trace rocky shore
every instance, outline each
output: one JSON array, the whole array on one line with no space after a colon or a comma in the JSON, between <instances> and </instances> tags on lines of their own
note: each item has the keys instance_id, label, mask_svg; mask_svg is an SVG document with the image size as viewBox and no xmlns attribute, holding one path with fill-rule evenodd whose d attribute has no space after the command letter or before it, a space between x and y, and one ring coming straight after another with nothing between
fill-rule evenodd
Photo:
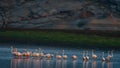
<instances>
[{"instance_id":1,"label":"rocky shore","mask_svg":"<svg viewBox=\"0 0 120 68\"><path fill-rule=\"evenodd\" d=\"M12 28L25 28L29 29L33 28L40 29L81 29L98 30L120 30L120 16L119 18L120 11L119 7L120 7L118 4L111 4L110 2L111 10L107 7L106 6L110 4L101 4L103 3L101 2L97 2L93 0L91 1L84 0L86 1L78 0L64 0L66 1L60 0L48 0L44 1L40 0L36 0L34 1L29 1L18 6L17 6L13 9L9 11L8 12L7 19L6 17L7 23L7 27ZM0 16L0 26L2 26L2 20ZM118 2L115 3L119 3L119 0Z\"/></svg>"}]
</instances>

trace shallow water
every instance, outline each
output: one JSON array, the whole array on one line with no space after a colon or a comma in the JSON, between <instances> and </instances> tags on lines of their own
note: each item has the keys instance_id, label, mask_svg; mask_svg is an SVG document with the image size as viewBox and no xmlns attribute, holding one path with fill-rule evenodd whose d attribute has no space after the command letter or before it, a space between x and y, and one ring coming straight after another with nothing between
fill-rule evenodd
<instances>
[{"instance_id":1,"label":"shallow water","mask_svg":"<svg viewBox=\"0 0 120 68\"><path fill-rule=\"evenodd\" d=\"M103 50L105 53L105 58L108 55L107 50L105 50L95 49L95 54L99 55L98 56L98 59L96 61L92 60L91 55L91 49L87 49L89 52L89 54L88 54L90 58L90 60L86 62L82 60L82 54L83 50L87 50L86 49L78 50L80 49L69 48L71 49L67 48L49 47L31 46L30 47L28 46L23 46L25 47L17 46L17 47L20 52L22 52L24 48L28 48L26 49L30 51L35 51L35 49L40 48L38 47L42 48L44 53L53 53L51 52L56 51L60 54L62 54L62 50L64 49L65 50L65 54L67 54L69 56L67 60L57 60L56 58L50 59L52 60L48 60L44 58L45 59L34 58L32 57L28 59L17 59L13 58L13 56L11 54L10 50L10 46L3 46L5 47L0 46L0 66L1 66L0 68L119 68L120 62L120 51L115 51L114 49L114 55L111 61L109 62L103 62L101 61L102 55ZM71 56L74 54L78 56L78 59L77 60L73 60L72 61Z\"/></svg>"}]
</instances>

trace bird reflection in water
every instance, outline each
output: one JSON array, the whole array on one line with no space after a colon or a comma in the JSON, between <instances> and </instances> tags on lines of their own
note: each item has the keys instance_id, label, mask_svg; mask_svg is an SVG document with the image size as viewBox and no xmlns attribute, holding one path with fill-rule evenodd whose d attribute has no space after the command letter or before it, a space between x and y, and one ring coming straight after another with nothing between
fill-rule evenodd
<instances>
[{"instance_id":1,"label":"bird reflection in water","mask_svg":"<svg viewBox=\"0 0 120 68\"><path fill-rule=\"evenodd\" d=\"M113 68L112 62L108 62L107 64L107 68Z\"/></svg>"},{"instance_id":2,"label":"bird reflection in water","mask_svg":"<svg viewBox=\"0 0 120 68\"><path fill-rule=\"evenodd\" d=\"M89 65L89 61L83 61L83 68L90 68L88 67Z\"/></svg>"},{"instance_id":3,"label":"bird reflection in water","mask_svg":"<svg viewBox=\"0 0 120 68\"><path fill-rule=\"evenodd\" d=\"M67 60L62 60L62 68L67 68Z\"/></svg>"},{"instance_id":4,"label":"bird reflection in water","mask_svg":"<svg viewBox=\"0 0 120 68\"><path fill-rule=\"evenodd\" d=\"M102 68L104 68L105 64L105 62L102 62Z\"/></svg>"},{"instance_id":5,"label":"bird reflection in water","mask_svg":"<svg viewBox=\"0 0 120 68\"><path fill-rule=\"evenodd\" d=\"M57 59L59 60L56 60L56 68L61 68L61 60Z\"/></svg>"},{"instance_id":6,"label":"bird reflection in water","mask_svg":"<svg viewBox=\"0 0 120 68\"><path fill-rule=\"evenodd\" d=\"M42 60L37 59L33 59L33 68L42 68L41 65L42 61L41 63Z\"/></svg>"},{"instance_id":7,"label":"bird reflection in water","mask_svg":"<svg viewBox=\"0 0 120 68\"><path fill-rule=\"evenodd\" d=\"M32 67L32 63L31 59L23 59L23 68L31 68Z\"/></svg>"},{"instance_id":8,"label":"bird reflection in water","mask_svg":"<svg viewBox=\"0 0 120 68\"><path fill-rule=\"evenodd\" d=\"M45 68L51 68L50 65L50 60L46 60L46 65L47 67Z\"/></svg>"},{"instance_id":9,"label":"bird reflection in water","mask_svg":"<svg viewBox=\"0 0 120 68\"><path fill-rule=\"evenodd\" d=\"M12 59L11 62L11 68L21 68L22 63L22 59Z\"/></svg>"},{"instance_id":10,"label":"bird reflection in water","mask_svg":"<svg viewBox=\"0 0 120 68\"><path fill-rule=\"evenodd\" d=\"M85 61L83 61L83 68L85 68Z\"/></svg>"},{"instance_id":11,"label":"bird reflection in water","mask_svg":"<svg viewBox=\"0 0 120 68\"><path fill-rule=\"evenodd\" d=\"M95 61L93 61L92 64L92 68L97 68L96 64L98 63Z\"/></svg>"},{"instance_id":12,"label":"bird reflection in water","mask_svg":"<svg viewBox=\"0 0 120 68\"><path fill-rule=\"evenodd\" d=\"M69 64L69 61L68 63L69 60L56 60L56 67L54 67L54 63L55 65L54 60L52 63L52 60L47 60L33 59L15 59L15 58L11 60L11 68L67 68L67 64ZM83 61L82 64L83 62L82 68L98 68L96 67L100 68L101 67L97 67L100 65L97 65L97 61L92 61L92 65L89 65L89 61ZM113 68L113 66L112 62L102 62L102 67L101 68ZM80 63L76 61L78 60L73 60L72 63L72 68L79 68L77 66L79 65L76 63ZM93 67L88 67L91 66Z\"/></svg>"},{"instance_id":13,"label":"bird reflection in water","mask_svg":"<svg viewBox=\"0 0 120 68\"><path fill-rule=\"evenodd\" d=\"M86 61L86 68L90 68L88 67L89 65L89 61Z\"/></svg>"},{"instance_id":14,"label":"bird reflection in water","mask_svg":"<svg viewBox=\"0 0 120 68\"><path fill-rule=\"evenodd\" d=\"M73 60L72 63L73 61L73 68L77 68L76 67L77 60Z\"/></svg>"},{"instance_id":15,"label":"bird reflection in water","mask_svg":"<svg viewBox=\"0 0 120 68\"><path fill-rule=\"evenodd\" d=\"M11 60L11 68L31 68L32 67L31 64L31 59L15 59L15 58Z\"/></svg>"}]
</instances>

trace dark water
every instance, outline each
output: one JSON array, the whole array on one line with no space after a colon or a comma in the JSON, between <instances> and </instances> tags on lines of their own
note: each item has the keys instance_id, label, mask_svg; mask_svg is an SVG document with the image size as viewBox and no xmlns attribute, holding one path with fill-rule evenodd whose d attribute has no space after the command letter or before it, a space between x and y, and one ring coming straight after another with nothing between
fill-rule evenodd
<instances>
[{"instance_id":1,"label":"dark water","mask_svg":"<svg viewBox=\"0 0 120 68\"><path fill-rule=\"evenodd\" d=\"M111 61L109 62L103 62L101 61L102 55L102 51L106 52L105 53L105 58L108 55L107 50L105 50L95 49L95 53L98 55L98 59L97 61L93 61L91 57L91 49L88 49L89 53L90 60L86 62L82 60L82 54L83 50L87 50L85 49L80 50L82 49L79 50L75 49L70 48L72 49L60 48L56 47L57 48L53 47L41 47L43 49L44 53L51 53L54 51L52 50L57 51L58 51L59 54L62 54L61 50L62 51L63 49L65 50L65 54L69 55L68 56L68 59L66 60L58 60L55 58L54 58L50 60L44 59L46 58L42 59L35 58L23 59L17 59L13 58L13 57L10 52L10 46L2 47L1 45L0 50L0 68L120 68L119 66L120 64L120 51L115 51L114 49L114 55ZM19 51L23 51L24 48L26 48L31 51L35 51L35 49L40 47L40 46L38 47L39 46L24 47L26 46L22 47L18 46L19 50ZM74 54L78 56L78 59L77 60L73 60L72 61L71 56Z\"/></svg>"}]
</instances>

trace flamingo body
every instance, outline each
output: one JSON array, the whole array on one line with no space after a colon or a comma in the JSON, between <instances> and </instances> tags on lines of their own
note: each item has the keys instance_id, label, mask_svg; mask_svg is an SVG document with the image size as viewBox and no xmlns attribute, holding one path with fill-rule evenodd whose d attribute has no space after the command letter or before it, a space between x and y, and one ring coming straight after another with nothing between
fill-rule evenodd
<instances>
[{"instance_id":1,"label":"flamingo body","mask_svg":"<svg viewBox=\"0 0 120 68\"><path fill-rule=\"evenodd\" d=\"M72 57L73 60L76 60L77 58L76 54L75 56L74 54Z\"/></svg>"}]
</instances>

